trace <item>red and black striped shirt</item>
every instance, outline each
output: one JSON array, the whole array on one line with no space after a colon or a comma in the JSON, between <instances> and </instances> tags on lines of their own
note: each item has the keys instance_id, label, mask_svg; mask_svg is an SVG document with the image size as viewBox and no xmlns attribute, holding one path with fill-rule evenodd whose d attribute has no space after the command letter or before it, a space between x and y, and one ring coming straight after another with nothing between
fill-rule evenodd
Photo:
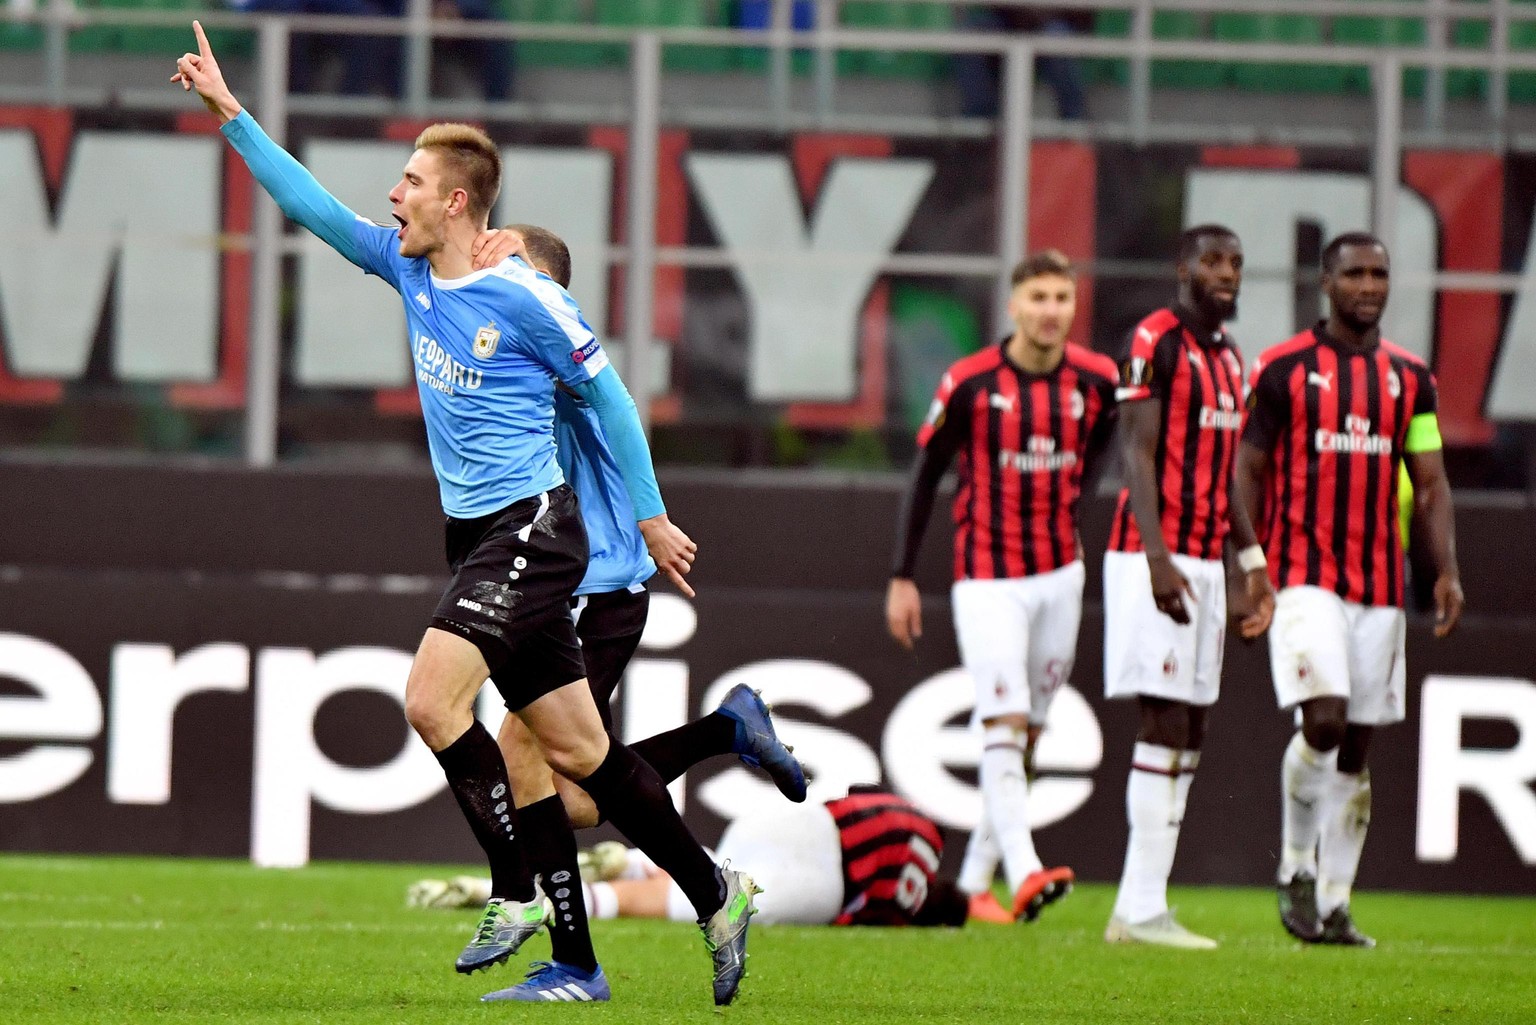
<instances>
[{"instance_id":1,"label":"red and black striped shirt","mask_svg":"<svg viewBox=\"0 0 1536 1025\"><path fill-rule=\"evenodd\" d=\"M1401 606L1403 599L1403 553L1397 518L1399 471L1410 421L1417 415L1435 412L1437 402L1434 376L1420 359L1384 339L1368 349L1354 350L1331 339L1320 325L1264 352L1254 367L1243 439L1271 456L1263 523L1255 525L1266 546L1270 575L1276 587L1317 585L1360 605Z\"/></svg>"},{"instance_id":2,"label":"red and black striped shirt","mask_svg":"<svg viewBox=\"0 0 1536 1025\"><path fill-rule=\"evenodd\" d=\"M1004 342L956 362L944 376L917 439L921 458L938 472L928 475L934 482L956 455L959 484L953 507L955 525L954 574L956 579L1018 578L1052 571L1077 560L1077 512L1085 464L1107 441L1112 424L1116 367L1109 358L1069 342L1059 365L1048 374L1032 374L1015 365L1004 353ZM920 537L911 537L897 561L911 564Z\"/></svg>"},{"instance_id":3,"label":"red and black striped shirt","mask_svg":"<svg viewBox=\"0 0 1536 1025\"><path fill-rule=\"evenodd\" d=\"M938 870L943 849L943 836L937 824L904 799L887 792L858 792L825 803L840 832L844 880L844 906L834 925L911 925L924 904Z\"/></svg>"},{"instance_id":4,"label":"red and black striped shirt","mask_svg":"<svg viewBox=\"0 0 1536 1025\"><path fill-rule=\"evenodd\" d=\"M1157 398L1162 402L1161 425L1155 458L1162 533L1170 551L1202 559L1220 559L1228 529L1229 490L1242 418L1242 370L1239 352L1225 331L1203 339L1172 309L1161 309L1142 320L1133 333L1116 398L1123 402ZM1131 509L1128 489L1122 489L1113 521L1108 549L1123 552L1143 551L1143 539Z\"/></svg>"}]
</instances>

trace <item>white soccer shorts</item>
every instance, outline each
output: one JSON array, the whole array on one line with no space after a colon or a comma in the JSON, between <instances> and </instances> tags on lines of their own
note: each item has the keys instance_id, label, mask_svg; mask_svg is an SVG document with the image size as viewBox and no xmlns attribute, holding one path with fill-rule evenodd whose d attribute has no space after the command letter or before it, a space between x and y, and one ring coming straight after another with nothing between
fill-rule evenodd
<instances>
[{"instance_id":1,"label":"white soccer shorts","mask_svg":"<svg viewBox=\"0 0 1536 1025\"><path fill-rule=\"evenodd\" d=\"M1371 726L1397 723L1405 718L1406 679L1405 662L1406 615L1402 609L1394 606L1365 606L1345 600L1332 591L1312 586L1296 586L1280 589L1269 637L1271 668L1278 703L1283 710L1313 698L1329 696L1348 700L1348 722Z\"/></svg>"},{"instance_id":2,"label":"white soccer shorts","mask_svg":"<svg viewBox=\"0 0 1536 1025\"><path fill-rule=\"evenodd\" d=\"M1080 560L1052 571L1024 578L956 581L952 589L952 606L956 633L963 663L976 688L975 723L1006 714L1027 715L1032 725L1043 726L1054 694L1069 679L1075 661L1086 569Z\"/></svg>"},{"instance_id":3,"label":"white soccer shorts","mask_svg":"<svg viewBox=\"0 0 1536 1025\"><path fill-rule=\"evenodd\" d=\"M733 820L727 827L715 852L717 862L748 873L763 890L756 899L755 924L785 923L829 926L842 912L844 889L841 838L831 812L820 802L809 802L776 809L768 813L753 811ZM675 921L695 921L697 913L674 881L669 893L668 916Z\"/></svg>"},{"instance_id":4,"label":"white soccer shorts","mask_svg":"<svg viewBox=\"0 0 1536 1025\"><path fill-rule=\"evenodd\" d=\"M1227 615L1225 567L1220 560L1206 560L1173 553L1173 565L1188 579L1196 595L1193 603L1186 593L1183 600L1191 622L1181 626L1156 608L1145 554L1108 551L1104 560L1105 656L1105 697L1122 698L1145 695L1201 706L1213 705L1219 694Z\"/></svg>"}]
</instances>

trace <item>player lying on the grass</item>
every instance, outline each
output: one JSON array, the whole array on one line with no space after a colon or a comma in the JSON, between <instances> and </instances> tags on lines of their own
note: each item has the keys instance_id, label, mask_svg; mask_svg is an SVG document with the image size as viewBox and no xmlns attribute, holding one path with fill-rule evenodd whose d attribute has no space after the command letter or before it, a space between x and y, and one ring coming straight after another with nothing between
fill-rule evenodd
<instances>
[{"instance_id":1,"label":"player lying on the grass","mask_svg":"<svg viewBox=\"0 0 1536 1025\"><path fill-rule=\"evenodd\" d=\"M1389 256L1379 238L1352 232L1332 240L1323 253L1322 286L1330 307L1328 319L1262 354L1253 370L1247 419L1237 460L1236 490L1267 543L1249 557L1266 568L1278 591L1269 642L1273 682L1281 709L1299 709L1300 725L1282 759L1282 853L1277 880L1281 923L1304 941L1367 947L1376 945L1351 920L1349 901L1370 818L1371 782L1366 760L1374 728L1402 721L1406 711L1404 555L1398 520L1400 465L1406 465L1435 569L1436 636L1443 637L1455 627L1464 603L1455 549L1453 511L1437 422L1436 380L1424 362L1381 336L1380 324L1391 286Z\"/></svg>"},{"instance_id":2,"label":"player lying on the grass","mask_svg":"<svg viewBox=\"0 0 1536 1025\"><path fill-rule=\"evenodd\" d=\"M557 458L564 475L578 497L591 551L586 573L576 592L572 612L592 694L606 730L613 731L611 701L644 631L650 601L646 584L657 572L639 530L620 471L592 408L573 392L558 386L554 397ZM806 800L806 776L788 749L777 740L766 705L745 685L733 688L714 713L633 745L632 750L668 783L708 757L734 753L750 765L762 765L790 801ZM572 896L579 871L574 843L560 852L529 850L529 861L555 905L549 926L553 947L552 962L538 962L524 983L486 995L485 1000L544 1000L575 984L588 996L608 992L600 967L566 960L570 952L590 949L584 903ZM567 816L576 829L598 824L598 809L584 791L550 772L536 741L516 716L508 712L498 735L519 817ZM516 225L481 234L472 246L474 268L488 269L515 255L564 289L569 285L571 262L566 243L549 230L529 225Z\"/></svg>"},{"instance_id":3,"label":"player lying on the grass","mask_svg":"<svg viewBox=\"0 0 1536 1025\"><path fill-rule=\"evenodd\" d=\"M456 968L466 972L505 960L542 924L545 912L523 849L575 847L564 815L538 816L524 828L511 804L504 760L495 742L473 716L474 696L488 677L538 740L551 767L585 789L616 827L679 880L695 909L713 963L715 1003L730 1003L742 979L754 884L746 874L718 868L686 828L656 771L606 732L588 686L568 603L587 570L587 542L574 495L560 474L553 437L553 383L560 379L592 405L617 463L652 557L680 584L696 547L665 515L643 431L632 400L575 304L554 284L514 260L474 273L469 252L500 190L500 151L483 132L465 125L435 125L424 131L389 197L397 228L362 220L325 190L301 164L270 140L230 92L200 24L193 22L199 52L181 55L172 81L196 90L252 173L285 212L356 265L393 286L403 299L431 456L442 494L452 579L425 633L406 682L406 718L435 755L490 864L494 899ZM597 965L589 951L570 956Z\"/></svg>"},{"instance_id":4,"label":"player lying on the grass","mask_svg":"<svg viewBox=\"0 0 1536 1025\"><path fill-rule=\"evenodd\" d=\"M726 828L715 854L724 862L741 865L765 885L758 912L760 922L815 925L960 926L967 920L967 897L951 882L936 875L943 848L942 832L934 821L905 800L874 787L856 787L845 797L736 819ZM588 881L583 889L592 918L620 917L687 919L687 901L674 882L641 853L613 844L599 844L583 868ZM476 906L489 880L458 876L451 880L421 880L408 890L407 904L426 907Z\"/></svg>"},{"instance_id":5,"label":"player lying on the grass","mask_svg":"<svg viewBox=\"0 0 1536 1025\"><path fill-rule=\"evenodd\" d=\"M973 722L981 728L983 748L979 772L984 814L968 846L958 885L973 897L974 916L1029 921L1071 889L1072 869L1045 866L1034 847L1028 804L1028 765L1056 691L1072 674L1081 616L1084 573L1076 512L1087 465L1105 446L1112 430L1116 373L1112 360L1067 341L1076 310L1076 279L1067 258L1049 249L1022 262L1014 269L1008 309L1015 331L999 342L952 365L944 375L918 439L919 451L901 513L887 600L887 626L895 641L910 649L921 632L921 603L912 573L940 480L958 456L953 613L960 654L977 693ZM1011 896L1011 909L1000 908L990 889L1001 860Z\"/></svg>"}]
</instances>

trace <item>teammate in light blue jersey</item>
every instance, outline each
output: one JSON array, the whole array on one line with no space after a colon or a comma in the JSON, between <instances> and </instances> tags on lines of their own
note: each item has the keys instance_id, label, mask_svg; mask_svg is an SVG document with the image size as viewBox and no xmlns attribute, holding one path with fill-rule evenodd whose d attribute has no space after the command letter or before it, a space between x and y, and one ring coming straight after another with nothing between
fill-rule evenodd
<instances>
[{"instance_id":1,"label":"teammate in light blue jersey","mask_svg":"<svg viewBox=\"0 0 1536 1025\"><path fill-rule=\"evenodd\" d=\"M356 264L399 290L408 313L410 347L445 511L448 557L454 573L414 659L405 689L406 718L434 753L492 868L492 901L454 967L463 974L504 962L552 917L534 884L534 872L558 884L546 867L563 863L576 842L548 776L544 793L512 793L497 744L473 716L473 698L488 676L537 740L551 768L583 788L612 823L673 876L694 904L713 964L715 1003L730 1003L742 979L754 884L746 874L717 867L685 827L657 771L606 732L588 686L568 602L585 574L588 549L575 498L555 462L553 407L556 378L586 399L600 423L652 557L679 585L692 560L694 544L666 518L635 406L575 306L560 288L516 261L475 273L469 251L500 191L500 151L482 131L465 125L433 125L424 131L389 197L398 230L361 220L263 132L230 92L200 24L193 22L199 50L179 57L173 81L197 92L256 179L286 213ZM568 904L556 890L563 916L550 932L564 991L580 990L583 1000L607 1000L610 992L585 930L566 929Z\"/></svg>"},{"instance_id":2,"label":"teammate in light blue jersey","mask_svg":"<svg viewBox=\"0 0 1536 1025\"><path fill-rule=\"evenodd\" d=\"M586 574L575 593L579 596L636 588L656 574L656 567L636 526L632 505L595 413L578 395L558 389L555 396L555 437L559 466L580 499L582 518L588 537L590 556Z\"/></svg>"}]
</instances>

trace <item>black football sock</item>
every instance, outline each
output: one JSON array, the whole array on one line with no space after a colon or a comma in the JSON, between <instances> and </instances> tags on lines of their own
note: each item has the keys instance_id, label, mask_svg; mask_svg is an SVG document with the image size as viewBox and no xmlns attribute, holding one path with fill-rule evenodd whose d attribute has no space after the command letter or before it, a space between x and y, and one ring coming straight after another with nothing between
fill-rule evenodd
<instances>
[{"instance_id":1,"label":"black football sock","mask_svg":"<svg viewBox=\"0 0 1536 1025\"><path fill-rule=\"evenodd\" d=\"M550 930L553 960L590 972L597 967L597 962L591 941L577 858L577 845L562 802L558 796L551 796L518 810L519 831L526 850L528 867L540 878L545 896L554 904L554 922Z\"/></svg>"},{"instance_id":2,"label":"black football sock","mask_svg":"<svg viewBox=\"0 0 1536 1025\"><path fill-rule=\"evenodd\" d=\"M594 800L600 810L618 830L673 878L693 905L701 922L724 906L725 884L713 862L684 825L658 772L623 744L612 740L607 756L596 770L584 779L576 781Z\"/></svg>"},{"instance_id":3,"label":"black football sock","mask_svg":"<svg viewBox=\"0 0 1536 1025\"><path fill-rule=\"evenodd\" d=\"M731 753L734 748L737 724L733 719L719 712L713 712L677 728L645 739L630 746L633 752L653 768L666 784L678 778L691 767L713 756Z\"/></svg>"},{"instance_id":4,"label":"black football sock","mask_svg":"<svg viewBox=\"0 0 1536 1025\"><path fill-rule=\"evenodd\" d=\"M532 900L534 894L533 879L515 839L516 813L513 807L503 757L495 741L478 721L474 721L466 732L446 748L435 754L447 778L451 790L488 860L492 879L492 897L524 901Z\"/></svg>"}]
</instances>

